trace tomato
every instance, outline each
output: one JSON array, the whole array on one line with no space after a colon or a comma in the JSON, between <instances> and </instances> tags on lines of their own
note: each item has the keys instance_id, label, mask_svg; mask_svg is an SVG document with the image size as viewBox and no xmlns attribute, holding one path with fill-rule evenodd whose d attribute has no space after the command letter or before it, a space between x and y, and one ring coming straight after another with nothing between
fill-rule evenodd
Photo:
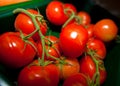
<instances>
[{"instance_id":1,"label":"tomato","mask_svg":"<svg viewBox=\"0 0 120 86\"><path fill-rule=\"evenodd\" d=\"M63 3L59 1L51 1L48 5L46 9L46 15L48 20L52 23L56 25L60 25L64 24L64 23L68 18L65 14L64 12ZM54 16L53 17L53 15L54 15Z\"/></svg>"},{"instance_id":2,"label":"tomato","mask_svg":"<svg viewBox=\"0 0 120 86\"><path fill-rule=\"evenodd\" d=\"M90 56L87 56L83 57L80 61L80 72L84 74L90 78L92 80L94 75L96 71L96 66L94 62ZM107 73L105 69L106 68L100 68L99 66L100 80L100 84L103 84L104 83L106 79Z\"/></svg>"},{"instance_id":3,"label":"tomato","mask_svg":"<svg viewBox=\"0 0 120 86\"><path fill-rule=\"evenodd\" d=\"M23 40L20 36L20 33L12 32L7 32L3 34L0 36L0 62L9 67L13 68L17 68L22 67L30 63L34 58L36 54L35 48L30 44L24 41ZM31 38L27 40L30 42L35 46L35 43L34 42Z\"/></svg>"},{"instance_id":4,"label":"tomato","mask_svg":"<svg viewBox=\"0 0 120 86\"><path fill-rule=\"evenodd\" d=\"M94 29L94 34L96 37L97 38L98 38L103 41L105 42L109 42L116 38L118 32L118 28L114 21L110 19L104 19L100 20L95 24Z\"/></svg>"},{"instance_id":5,"label":"tomato","mask_svg":"<svg viewBox=\"0 0 120 86\"><path fill-rule=\"evenodd\" d=\"M107 72L104 66L103 68L101 68L99 69L100 73L100 84L102 84L106 81L107 77Z\"/></svg>"},{"instance_id":6,"label":"tomato","mask_svg":"<svg viewBox=\"0 0 120 86\"><path fill-rule=\"evenodd\" d=\"M67 25L65 28L64 27L60 33L60 38L59 36L60 41L60 45L63 53L66 57L76 58L80 56L84 51L86 44L88 40L88 33L86 29L81 25L75 24L77 23L74 23Z\"/></svg>"},{"instance_id":7,"label":"tomato","mask_svg":"<svg viewBox=\"0 0 120 86\"><path fill-rule=\"evenodd\" d=\"M47 6L46 10L46 14L47 18L52 24L57 25L62 25L66 22L69 17L71 12L70 11L66 11L65 9L69 9L68 8L74 12L76 12L77 11L75 6L73 4L67 3L65 4L59 1L51 1Z\"/></svg>"},{"instance_id":8,"label":"tomato","mask_svg":"<svg viewBox=\"0 0 120 86\"><path fill-rule=\"evenodd\" d=\"M46 48L45 52L46 52L50 55L55 57L53 58L52 57L48 56L45 54L45 59L48 60L54 60L52 61L56 60L54 58L55 58L59 58L61 54L61 50L59 44L59 39L55 36L50 35L48 36L44 36L48 39L45 39L45 48ZM38 55L41 59L42 55L42 51L43 53L41 41L39 41L38 43L37 41Z\"/></svg>"},{"instance_id":9,"label":"tomato","mask_svg":"<svg viewBox=\"0 0 120 86\"><path fill-rule=\"evenodd\" d=\"M60 71L60 79L64 80L68 78L70 76L74 74L79 72L80 66L78 60L75 58L63 58L63 61L65 62L61 63L57 63L57 65Z\"/></svg>"},{"instance_id":10,"label":"tomato","mask_svg":"<svg viewBox=\"0 0 120 86\"><path fill-rule=\"evenodd\" d=\"M88 40L87 45L87 52L89 52L89 50L93 50L96 54L97 56L98 54L97 58L102 59L102 60L105 59L106 55L106 47L103 41L100 40L95 38L90 38L92 39Z\"/></svg>"},{"instance_id":11,"label":"tomato","mask_svg":"<svg viewBox=\"0 0 120 86\"><path fill-rule=\"evenodd\" d=\"M70 9L75 13L77 13L77 9L73 4L69 3L64 3L64 8L66 9ZM67 14L69 14L70 16L71 12L69 10Z\"/></svg>"},{"instance_id":12,"label":"tomato","mask_svg":"<svg viewBox=\"0 0 120 86\"><path fill-rule=\"evenodd\" d=\"M32 23L32 19L27 15L23 13L19 13L16 18L14 24L16 30L19 31L21 30L23 33L30 34L31 33L36 29L33 22ZM38 22L39 27L43 35L45 35L47 31L47 26L46 22L43 22L46 20L39 21L36 17L36 19ZM42 15L40 14L36 11L37 10L32 9L30 9L26 10L32 14L39 15L37 14ZM36 41L36 40L40 40L40 38L37 32L33 35L33 39Z\"/></svg>"},{"instance_id":13,"label":"tomato","mask_svg":"<svg viewBox=\"0 0 120 86\"><path fill-rule=\"evenodd\" d=\"M13 4L24 2L31 1L29 0L1 0L0 2L0 6L12 5Z\"/></svg>"},{"instance_id":14,"label":"tomato","mask_svg":"<svg viewBox=\"0 0 120 86\"><path fill-rule=\"evenodd\" d=\"M84 56L86 57L82 57L82 59L80 61L80 72L86 74L88 75L86 76L88 76L92 79L94 74L96 70L95 64L91 58L90 56Z\"/></svg>"},{"instance_id":15,"label":"tomato","mask_svg":"<svg viewBox=\"0 0 120 86\"><path fill-rule=\"evenodd\" d=\"M87 80L85 75L81 73L77 73L73 75L72 75L66 79L63 83L63 86L88 86Z\"/></svg>"},{"instance_id":16,"label":"tomato","mask_svg":"<svg viewBox=\"0 0 120 86\"><path fill-rule=\"evenodd\" d=\"M88 38L90 38L94 37L93 31L94 25L95 24L89 24L85 26L85 27L88 32Z\"/></svg>"},{"instance_id":17,"label":"tomato","mask_svg":"<svg viewBox=\"0 0 120 86\"><path fill-rule=\"evenodd\" d=\"M21 70L18 76L18 86L58 86L59 78L59 71L57 67L53 64L50 64L45 66L31 65L26 67ZM33 61L36 63L35 61L37 60Z\"/></svg>"},{"instance_id":18,"label":"tomato","mask_svg":"<svg viewBox=\"0 0 120 86\"><path fill-rule=\"evenodd\" d=\"M87 12L83 11L79 11L77 14L78 18L79 16L81 20L80 21L81 24L83 25L87 25L91 23L91 17Z\"/></svg>"}]
</instances>

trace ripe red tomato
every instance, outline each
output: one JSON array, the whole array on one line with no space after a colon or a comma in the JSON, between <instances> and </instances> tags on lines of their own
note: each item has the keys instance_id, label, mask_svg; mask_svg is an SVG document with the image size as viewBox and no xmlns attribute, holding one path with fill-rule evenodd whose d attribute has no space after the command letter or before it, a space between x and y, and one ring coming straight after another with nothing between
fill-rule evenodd
<instances>
[{"instance_id":1,"label":"ripe red tomato","mask_svg":"<svg viewBox=\"0 0 120 86\"><path fill-rule=\"evenodd\" d=\"M90 56L85 56L84 58L83 56L81 60L80 58L80 72L86 74L88 76L90 76L88 77L92 79L94 74L95 74L96 70L95 64L91 58Z\"/></svg>"},{"instance_id":2,"label":"ripe red tomato","mask_svg":"<svg viewBox=\"0 0 120 86\"><path fill-rule=\"evenodd\" d=\"M7 32L3 34L0 36L0 62L9 67L16 68L22 67L30 63L34 58L36 54L36 52L32 45L31 45L28 43L24 41L23 40L20 36L20 33L16 32L18 33L14 32ZM35 45L34 41L30 38L31 39L27 39L34 45Z\"/></svg>"},{"instance_id":3,"label":"ripe red tomato","mask_svg":"<svg viewBox=\"0 0 120 86\"><path fill-rule=\"evenodd\" d=\"M80 23L83 25L87 25L91 23L91 18L89 14L87 12L83 11L79 11L77 14L78 18L79 16L81 20Z\"/></svg>"},{"instance_id":4,"label":"ripe red tomato","mask_svg":"<svg viewBox=\"0 0 120 86\"><path fill-rule=\"evenodd\" d=\"M59 44L59 39L55 36L50 35L48 36L44 36L50 40L45 39L45 46L46 50L44 51L48 52L48 54L55 57L55 58L59 58L61 55L61 50ZM42 55L42 51L43 53L41 41L39 41L38 43L37 41L38 55L41 59ZM47 56L45 53L45 59L48 60L53 60L53 61L56 59L49 57L51 56Z\"/></svg>"},{"instance_id":5,"label":"ripe red tomato","mask_svg":"<svg viewBox=\"0 0 120 86\"><path fill-rule=\"evenodd\" d=\"M118 32L118 28L114 21L110 19L103 19L99 21L95 24L94 29L94 34L96 37L97 38L98 38L103 41L105 42L109 42L113 40L114 38L115 40L115 36L116 37Z\"/></svg>"},{"instance_id":6,"label":"ripe red tomato","mask_svg":"<svg viewBox=\"0 0 120 86\"><path fill-rule=\"evenodd\" d=\"M64 3L64 8L66 9L70 9L75 13L77 13L77 9L73 4L69 3ZM68 13L70 16L71 12L72 11L68 11L67 15Z\"/></svg>"},{"instance_id":7,"label":"ripe red tomato","mask_svg":"<svg viewBox=\"0 0 120 86\"><path fill-rule=\"evenodd\" d=\"M48 5L46 9L46 15L48 20L52 23L56 25L60 25L64 24L64 23L68 18L65 14L64 12L63 3L59 1L51 1Z\"/></svg>"},{"instance_id":8,"label":"ripe red tomato","mask_svg":"<svg viewBox=\"0 0 120 86\"><path fill-rule=\"evenodd\" d=\"M19 13L16 18L14 24L15 28L18 32L20 29L23 33L30 34L31 33L36 29L33 23L31 18L27 15L23 13ZM39 21L36 17L36 19L38 22L38 24L43 35L45 35L47 31L47 26L46 22L43 21L45 20ZM36 14L42 15L40 14L35 10L33 9L28 9L27 11L33 14L38 15ZM39 33L35 33L33 36L33 38L36 42L36 40L40 40L40 38L38 34Z\"/></svg>"},{"instance_id":9,"label":"ripe red tomato","mask_svg":"<svg viewBox=\"0 0 120 86\"><path fill-rule=\"evenodd\" d=\"M92 39L88 40L87 45L87 52L89 52L89 50L93 50L96 54L97 55L99 55L96 57L103 60L106 56L106 47L103 41L100 40L95 38L90 38Z\"/></svg>"},{"instance_id":10,"label":"ripe red tomato","mask_svg":"<svg viewBox=\"0 0 120 86\"><path fill-rule=\"evenodd\" d=\"M84 74L90 78L92 80L94 75L96 71L96 66L94 62L90 56L87 56L83 57L80 61L80 72ZM107 75L107 73L105 69L106 68L102 68L102 70L99 66L100 80L100 84L103 84L105 82Z\"/></svg>"},{"instance_id":11,"label":"ripe red tomato","mask_svg":"<svg viewBox=\"0 0 120 86\"><path fill-rule=\"evenodd\" d=\"M89 39L93 37L94 37L93 31L94 25L95 24L89 24L85 26L85 27L88 32L88 37Z\"/></svg>"},{"instance_id":12,"label":"ripe red tomato","mask_svg":"<svg viewBox=\"0 0 120 86\"><path fill-rule=\"evenodd\" d=\"M57 25L63 25L69 17L71 12L70 11L66 11L65 13L65 9L69 8L70 9L74 12L76 12L77 11L75 6L74 5L69 3L65 3L65 4L59 1L53 1L49 3L46 9L46 14L47 18L52 24Z\"/></svg>"},{"instance_id":13,"label":"ripe red tomato","mask_svg":"<svg viewBox=\"0 0 120 86\"><path fill-rule=\"evenodd\" d=\"M21 70L19 75L18 78L18 86L58 86L59 80L59 71L57 67L53 64L48 64L50 65L45 66L31 65L26 67Z\"/></svg>"},{"instance_id":14,"label":"ripe red tomato","mask_svg":"<svg viewBox=\"0 0 120 86\"><path fill-rule=\"evenodd\" d=\"M60 45L64 55L68 57L75 58L79 57L84 51L86 44L88 40L88 33L86 29L81 25L75 24L77 23L74 23L67 25L65 28L64 27L60 33L60 38L59 36L60 41Z\"/></svg>"},{"instance_id":15,"label":"ripe red tomato","mask_svg":"<svg viewBox=\"0 0 120 86\"><path fill-rule=\"evenodd\" d=\"M86 76L84 74L80 73L75 73L77 74L72 75L66 79L63 83L63 86L89 86L87 80Z\"/></svg>"},{"instance_id":16,"label":"ripe red tomato","mask_svg":"<svg viewBox=\"0 0 120 86\"><path fill-rule=\"evenodd\" d=\"M80 68L80 66L78 60L76 58L63 58L64 63L57 63L57 65L60 71L60 79L64 80L67 79L69 76L73 75L73 74L78 73ZM64 64L65 63L65 64Z\"/></svg>"}]
</instances>

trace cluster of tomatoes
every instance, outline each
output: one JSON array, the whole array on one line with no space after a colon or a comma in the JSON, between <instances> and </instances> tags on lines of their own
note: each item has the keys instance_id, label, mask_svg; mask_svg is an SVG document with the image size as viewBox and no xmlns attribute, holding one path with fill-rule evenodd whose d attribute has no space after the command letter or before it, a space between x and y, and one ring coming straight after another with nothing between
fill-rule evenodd
<instances>
[{"instance_id":1,"label":"cluster of tomatoes","mask_svg":"<svg viewBox=\"0 0 120 86\"><path fill-rule=\"evenodd\" d=\"M118 31L118 27L116 26L115 22L110 19L103 19L99 21L95 24L91 24L91 18L90 16L87 12L83 11L79 11L78 13L76 8L73 4L67 3L63 3L59 1L51 1L46 8L46 16L49 22L50 22L54 25L56 25L61 26L61 30L59 33L59 37L57 37L51 34L47 35L46 35L48 31L48 26L46 20L44 20L44 16L40 14L41 13L37 10L33 9L27 9L27 10L20 8L14 10L13 13L18 13L14 23L15 28L15 32L6 32L0 35L0 62L4 65L12 69L22 68L18 76L17 83L18 86L60 86L58 85L67 86L98 86L102 85L105 81L107 76L107 74L106 70L104 66L104 60L106 56L107 53L105 44L110 42L116 38L117 36Z\"/></svg>"}]
</instances>

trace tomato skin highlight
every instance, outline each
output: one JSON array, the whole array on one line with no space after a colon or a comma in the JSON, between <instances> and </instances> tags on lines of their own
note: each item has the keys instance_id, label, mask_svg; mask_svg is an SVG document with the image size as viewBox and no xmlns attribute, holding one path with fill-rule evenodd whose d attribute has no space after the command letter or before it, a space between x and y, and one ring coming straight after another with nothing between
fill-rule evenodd
<instances>
[{"instance_id":1,"label":"tomato skin highlight","mask_svg":"<svg viewBox=\"0 0 120 86\"><path fill-rule=\"evenodd\" d=\"M67 57L76 58L80 56L84 51L86 44L88 40L88 33L86 29L81 25L75 24L77 23L74 23L67 25L65 28L64 27L60 33L60 38L59 36L60 41L60 45L64 55Z\"/></svg>"},{"instance_id":2,"label":"tomato skin highlight","mask_svg":"<svg viewBox=\"0 0 120 86\"><path fill-rule=\"evenodd\" d=\"M34 48L30 44L26 43L21 39L20 34L21 33L7 32L5 33L0 36L0 62L9 67L13 68L17 68L22 67L30 63L34 58L36 54L36 52ZM28 40L32 43L35 44L33 40L31 39Z\"/></svg>"},{"instance_id":3,"label":"tomato skin highlight","mask_svg":"<svg viewBox=\"0 0 120 86\"><path fill-rule=\"evenodd\" d=\"M66 79L63 83L63 86L88 86L87 79L85 75L81 73L77 73L73 75L72 75Z\"/></svg>"},{"instance_id":4,"label":"tomato skin highlight","mask_svg":"<svg viewBox=\"0 0 120 86\"><path fill-rule=\"evenodd\" d=\"M36 65L32 66L28 66L24 68L20 71L20 73L18 77L18 86L58 86L59 80L59 72L58 68L54 65L52 64L50 64L46 66L36 66L38 65L34 66Z\"/></svg>"},{"instance_id":5,"label":"tomato skin highlight","mask_svg":"<svg viewBox=\"0 0 120 86\"><path fill-rule=\"evenodd\" d=\"M116 37L118 32L118 28L114 21L113 21L110 19L103 19L99 21L95 24L93 32L96 38L97 38L105 42L109 42L113 40L114 38L115 40L115 36Z\"/></svg>"},{"instance_id":6,"label":"tomato skin highlight","mask_svg":"<svg viewBox=\"0 0 120 86\"><path fill-rule=\"evenodd\" d=\"M33 22L32 23L32 19L30 17L23 13L19 13L16 18L14 24L16 30L18 31L22 31L23 33L30 34L31 33L36 29ZM42 23L36 19L41 31L43 35L45 35L47 31L47 25L44 21L44 23ZM37 32L32 36L35 41L40 40L39 34ZM27 9L27 11L33 14L38 15L39 14L36 10L32 9Z\"/></svg>"}]
</instances>

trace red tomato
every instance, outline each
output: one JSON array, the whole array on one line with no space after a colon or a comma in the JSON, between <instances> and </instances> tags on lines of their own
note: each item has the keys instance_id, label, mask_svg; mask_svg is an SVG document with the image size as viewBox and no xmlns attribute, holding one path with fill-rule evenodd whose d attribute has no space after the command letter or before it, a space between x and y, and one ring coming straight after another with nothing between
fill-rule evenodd
<instances>
[{"instance_id":1,"label":"red tomato","mask_svg":"<svg viewBox=\"0 0 120 86\"><path fill-rule=\"evenodd\" d=\"M103 19L99 21L95 24L94 29L94 34L96 37L97 38L98 38L103 41L105 42L109 42L113 40L114 38L115 40L115 36L116 37L118 32L118 28L114 21L110 19Z\"/></svg>"},{"instance_id":2,"label":"red tomato","mask_svg":"<svg viewBox=\"0 0 120 86\"><path fill-rule=\"evenodd\" d=\"M68 19L68 15L67 17L64 12L63 3L59 1L51 1L48 5L46 9L46 15L48 20L52 23L56 25L60 25L64 24L64 22Z\"/></svg>"},{"instance_id":3,"label":"red tomato","mask_svg":"<svg viewBox=\"0 0 120 86\"><path fill-rule=\"evenodd\" d=\"M106 47L103 41L100 40L95 38L90 38L92 39L88 40L87 45L87 52L89 52L89 50L93 50L96 54L97 55L99 55L96 57L103 60L106 56Z\"/></svg>"},{"instance_id":4,"label":"red tomato","mask_svg":"<svg viewBox=\"0 0 120 86\"><path fill-rule=\"evenodd\" d=\"M45 40L45 48L47 49L45 51L48 52L49 55L54 56L55 58L59 58L61 54L61 50L59 45L59 39L56 37L51 35L48 36L44 36L49 39L48 40L47 39ZM39 57L42 57L42 52L44 51L42 50L42 44L41 44L41 41L37 42L38 54ZM48 56L45 54L45 58L46 60L56 60L53 58L49 56ZM49 40L49 41L48 41Z\"/></svg>"},{"instance_id":5,"label":"red tomato","mask_svg":"<svg viewBox=\"0 0 120 86\"><path fill-rule=\"evenodd\" d=\"M93 31L94 25L95 24L89 24L85 26L85 27L88 32L88 38L90 38L94 37Z\"/></svg>"},{"instance_id":6,"label":"red tomato","mask_svg":"<svg viewBox=\"0 0 120 86\"><path fill-rule=\"evenodd\" d=\"M31 18L27 15L23 13L19 13L15 20L14 25L17 31L21 30L23 33L30 34L31 33L36 29L33 23ZM43 35L45 35L47 31L47 24L43 21L45 20L40 21L37 19L36 19L38 22L39 27ZM40 14L35 10L33 9L28 9L27 11L31 13L36 15L37 14L42 15ZM33 38L36 42L36 40L40 40L40 38L38 34L39 33L35 33L33 36Z\"/></svg>"},{"instance_id":7,"label":"red tomato","mask_svg":"<svg viewBox=\"0 0 120 86\"><path fill-rule=\"evenodd\" d=\"M76 58L63 58L64 63L59 63L57 65L60 71L60 78L64 80L66 79L70 76L73 75L73 74L78 73L80 68L80 66L78 60ZM64 64L65 63L65 64Z\"/></svg>"},{"instance_id":8,"label":"red tomato","mask_svg":"<svg viewBox=\"0 0 120 86\"><path fill-rule=\"evenodd\" d=\"M92 80L94 75L96 71L96 67L94 62L90 56L87 56L83 57L80 61L80 72L84 74L90 78ZM103 69L99 68L100 78L100 84L103 84L104 83L106 79L107 73L105 69L106 68L101 68Z\"/></svg>"},{"instance_id":9,"label":"red tomato","mask_svg":"<svg viewBox=\"0 0 120 86\"><path fill-rule=\"evenodd\" d=\"M104 66L103 68L101 68L99 69L100 73L100 84L103 84L106 80L107 76L107 72Z\"/></svg>"},{"instance_id":10,"label":"red tomato","mask_svg":"<svg viewBox=\"0 0 120 86\"><path fill-rule=\"evenodd\" d=\"M77 9L73 4L69 3L64 3L64 7L65 9L69 9L73 11L75 13L77 13ZM68 11L67 15L68 13L70 16L71 12L72 11Z\"/></svg>"},{"instance_id":11,"label":"red tomato","mask_svg":"<svg viewBox=\"0 0 120 86\"><path fill-rule=\"evenodd\" d=\"M88 33L86 29L81 25L75 24L77 23L74 23L67 25L65 28L64 27L60 33L60 38L59 36L60 40L60 44L63 54L68 57L76 58L80 56L84 51L86 44L88 40Z\"/></svg>"},{"instance_id":12,"label":"red tomato","mask_svg":"<svg viewBox=\"0 0 120 86\"><path fill-rule=\"evenodd\" d=\"M20 33L16 32L18 33L11 32L7 32L3 34L0 36L0 62L4 64L9 67L16 68L22 67L30 63L34 58L36 54L36 52L34 48L28 43L24 41L23 40L20 36ZM34 45L35 45L34 41L30 38L31 39L27 39Z\"/></svg>"},{"instance_id":13,"label":"red tomato","mask_svg":"<svg viewBox=\"0 0 120 86\"><path fill-rule=\"evenodd\" d=\"M87 82L87 79L85 75L81 73L77 73L73 75L72 75L66 79L63 83L63 86L89 86Z\"/></svg>"},{"instance_id":14,"label":"red tomato","mask_svg":"<svg viewBox=\"0 0 120 86\"><path fill-rule=\"evenodd\" d=\"M45 66L31 65L26 67L21 70L19 75L18 78L18 86L58 86L59 80L59 72L58 68L54 65L52 64L48 64L50 65Z\"/></svg>"},{"instance_id":15,"label":"red tomato","mask_svg":"<svg viewBox=\"0 0 120 86\"><path fill-rule=\"evenodd\" d=\"M80 21L81 24L83 25L87 25L91 23L91 18L89 14L87 12L83 11L79 11L77 14L78 18L79 16L81 20Z\"/></svg>"},{"instance_id":16,"label":"red tomato","mask_svg":"<svg viewBox=\"0 0 120 86\"><path fill-rule=\"evenodd\" d=\"M49 3L46 9L46 14L47 18L52 24L57 25L63 25L70 16L71 11L70 13L70 11L65 11L67 10L64 10L68 8L74 12L76 12L77 11L75 6L74 5L69 3L65 3L65 4L59 1L53 1Z\"/></svg>"}]
</instances>

